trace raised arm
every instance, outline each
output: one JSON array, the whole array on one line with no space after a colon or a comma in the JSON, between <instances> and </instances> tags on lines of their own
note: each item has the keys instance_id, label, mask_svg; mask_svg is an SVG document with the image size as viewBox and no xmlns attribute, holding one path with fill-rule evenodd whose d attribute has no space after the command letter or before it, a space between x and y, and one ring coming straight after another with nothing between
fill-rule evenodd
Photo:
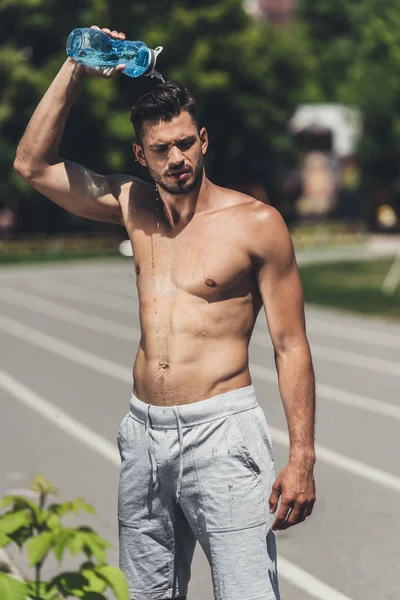
<instances>
[{"instance_id":1,"label":"raised arm","mask_svg":"<svg viewBox=\"0 0 400 600\"><path fill-rule=\"evenodd\" d=\"M94 220L123 223L119 199L122 189L126 187L147 185L134 177L123 175L106 176L100 175L76 163L64 159L59 156L59 147L69 110L84 80L91 74L100 75L107 78L117 74L125 67L121 64L111 72L97 69L88 69L68 58L55 78L33 114L23 137L18 147L14 164L15 170L38 191L71 213ZM124 34L110 33L114 37L125 38Z\"/></svg>"},{"instance_id":2,"label":"raised arm","mask_svg":"<svg viewBox=\"0 0 400 600\"><path fill-rule=\"evenodd\" d=\"M273 525L273 529L285 529L304 520L311 513L315 500L315 489L313 471L315 460L314 437L315 407L315 388L314 373L309 345L306 337L302 288L295 258L292 242L286 226L281 216L275 209L266 206L260 208L257 213L254 239L252 243L258 283L263 302L270 334L274 349L280 392L288 425L290 442L290 455L288 464L279 475L274 485L270 499L270 511L275 513L280 495L281 505Z\"/></svg>"}]
</instances>

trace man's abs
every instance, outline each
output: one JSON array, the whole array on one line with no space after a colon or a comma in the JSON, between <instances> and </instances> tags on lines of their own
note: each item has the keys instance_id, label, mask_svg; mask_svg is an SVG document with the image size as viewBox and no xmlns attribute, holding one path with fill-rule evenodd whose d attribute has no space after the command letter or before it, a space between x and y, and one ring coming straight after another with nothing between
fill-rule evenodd
<instances>
[{"instance_id":1,"label":"man's abs","mask_svg":"<svg viewBox=\"0 0 400 600\"><path fill-rule=\"evenodd\" d=\"M210 303L204 303L198 298L190 298L187 294L176 293L169 299L156 297L157 314L152 306L142 305L140 311L142 336L134 367L134 394L144 402L160 405L171 405L195 402L251 384L248 366L248 342L254 322L254 309L250 297L235 297Z\"/></svg>"},{"instance_id":2,"label":"man's abs","mask_svg":"<svg viewBox=\"0 0 400 600\"><path fill-rule=\"evenodd\" d=\"M134 395L143 401L151 404L168 406L191 403L249 385L251 381L248 368L247 353L245 348L240 349L237 345L227 344L213 344L209 342L204 342L204 351L200 353L196 360L179 362L171 359L168 363L163 360L153 359L147 359L144 352L139 348L134 367Z\"/></svg>"}]
</instances>

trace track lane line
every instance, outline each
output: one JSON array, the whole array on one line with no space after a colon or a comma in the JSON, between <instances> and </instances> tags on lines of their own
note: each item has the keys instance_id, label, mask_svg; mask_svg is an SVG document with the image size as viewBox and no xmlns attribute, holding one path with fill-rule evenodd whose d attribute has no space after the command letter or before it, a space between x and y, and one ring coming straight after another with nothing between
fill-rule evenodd
<instances>
[{"instance_id":1,"label":"track lane line","mask_svg":"<svg viewBox=\"0 0 400 600\"><path fill-rule=\"evenodd\" d=\"M57 339L6 317L2 316L0 320L0 329L26 342L27 341L52 353L68 359L82 366L87 367L123 382L132 384L133 379L131 370L85 351L77 347ZM331 450L317 443L316 448L318 460L362 478L400 493L400 478L396 476ZM288 448L289 443L287 431L269 426L274 441Z\"/></svg>"},{"instance_id":2,"label":"track lane line","mask_svg":"<svg viewBox=\"0 0 400 600\"><path fill-rule=\"evenodd\" d=\"M340 403L346 406L351 406L365 411L372 412L381 416L388 417L400 420L400 406L378 400L351 392L323 384L316 384L317 397ZM267 368L254 363L250 363L250 368L251 374L257 378L266 382L274 384L278 387L278 378L276 370Z\"/></svg>"},{"instance_id":3,"label":"track lane line","mask_svg":"<svg viewBox=\"0 0 400 600\"><path fill-rule=\"evenodd\" d=\"M123 325L114 321L98 317L43 298L36 295L4 287L0 287L0 301L67 322L104 334L131 342L140 340L141 334L139 329ZM323 384L317 384L317 396L333 401L377 414L381 416L393 418L400 420L400 406L388 403ZM277 384L277 371L252 363L251 370L253 375L264 381Z\"/></svg>"},{"instance_id":4,"label":"track lane line","mask_svg":"<svg viewBox=\"0 0 400 600\"><path fill-rule=\"evenodd\" d=\"M134 314L138 307L138 302L134 297L130 300L111 293L91 291L74 284L48 279L41 278L40 280L32 280L28 282L29 287L40 293L44 291L50 294L63 299L69 299L74 300L82 304L97 305L107 309L126 313L130 315Z\"/></svg>"},{"instance_id":5,"label":"track lane line","mask_svg":"<svg viewBox=\"0 0 400 600\"><path fill-rule=\"evenodd\" d=\"M97 332L109 335L131 342L141 340L141 331L136 328L118 323L114 321L88 314L72 308L64 304L57 303L52 301L30 293L23 292L9 288L0 287L0 301L8 304L26 309L67 322L81 326Z\"/></svg>"},{"instance_id":6,"label":"track lane line","mask_svg":"<svg viewBox=\"0 0 400 600\"><path fill-rule=\"evenodd\" d=\"M373 345L378 345L400 350L400 337L393 334L370 330L352 325L344 325L327 321L320 320L309 316L306 321L307 332L353 341L358 341L367 343Z\"/></svg>"},{"instance_id":7,"label":"track lane line","mask_svg":"<svg viewBox=\"0 0 400 600\"><path fill-rule=\"evenodd\" d=\"M312 356L314 358L326 360L347 366L350 366L400 377L400 363L398 363L367 355L363 355L345 350L339 350L316 344L310 344ZM272 349L272 344L270 338L265 334L259 331L254 331L252 338L252 342L261 347Z\"/></svg>"}]
</instances>

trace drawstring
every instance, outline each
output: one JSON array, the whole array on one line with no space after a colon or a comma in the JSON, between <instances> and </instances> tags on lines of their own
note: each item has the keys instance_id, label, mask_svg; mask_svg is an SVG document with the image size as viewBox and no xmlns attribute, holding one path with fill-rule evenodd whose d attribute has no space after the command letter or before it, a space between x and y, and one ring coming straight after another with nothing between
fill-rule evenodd
<instances>
[{"instance_id":1,"label":"drawstring","mask_svg":"<svg viewBox=\"0 0 400 600\"><path fill-rule=\"evenodd\" d=\"M183 436L182 425L178 413L177 408L174 406L173 408L177 423L178 434L179 446L179 472L176 493L176 501L179 502L181 492L183 472Z\"/></svg>"},{"instance_id":2,"label":"drawstring","mask_svg":"<svg viewBox=\"0 0 400 600\"><path fill-rule=\"evenodd\" d=\"M157 465L153 443L150 432L150 411L151 405L149 404L147 408L147 414L145 427L145 431L147 439L148 449L151 465L151 470L152 488L155 492L158 486ZM179 472L176 493L176 501L179 502L181 492L183 473L183 434L182 425L178 414L177 407L172 407L176 418L178 435L179 449Z\"/></svg>"},{"instance_id":3,"label":"drawstring","mask_svg":"<svg viewBox=\"0 0 400 600\"><path fill-rule=\"evenodd\" d=\"M151 464L152 489L155 491L157 487L158 482L157 475L157 465L155 455L154 448L151 437L149 427L150 418L149 414L151 405L149 403L147 410L147 416L146 420L145 431L147 439L148 448Z\"/></svg>"}]
</instances>

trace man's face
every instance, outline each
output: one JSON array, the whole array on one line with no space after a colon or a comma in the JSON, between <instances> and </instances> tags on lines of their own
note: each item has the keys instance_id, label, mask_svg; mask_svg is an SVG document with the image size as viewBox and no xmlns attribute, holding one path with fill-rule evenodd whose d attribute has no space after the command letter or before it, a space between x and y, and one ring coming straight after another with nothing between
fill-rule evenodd
<instances>
[{"instance_id":1,"label":"man's face","mask_svg":"<svg viewBox=\"0 0 400 600\"><path fill-rule=\"evenodd\" d=\"M144 123L142 146L134 144L135 156L142 165L148 168L151 176L157 184L171 194L187 194L199 185L202 178L204 163L204 156L207 150L208 140L205 128L198 132L196 125L187 111L183 111L170 122L150 123Z\"/></svg>"}]
</instances>

